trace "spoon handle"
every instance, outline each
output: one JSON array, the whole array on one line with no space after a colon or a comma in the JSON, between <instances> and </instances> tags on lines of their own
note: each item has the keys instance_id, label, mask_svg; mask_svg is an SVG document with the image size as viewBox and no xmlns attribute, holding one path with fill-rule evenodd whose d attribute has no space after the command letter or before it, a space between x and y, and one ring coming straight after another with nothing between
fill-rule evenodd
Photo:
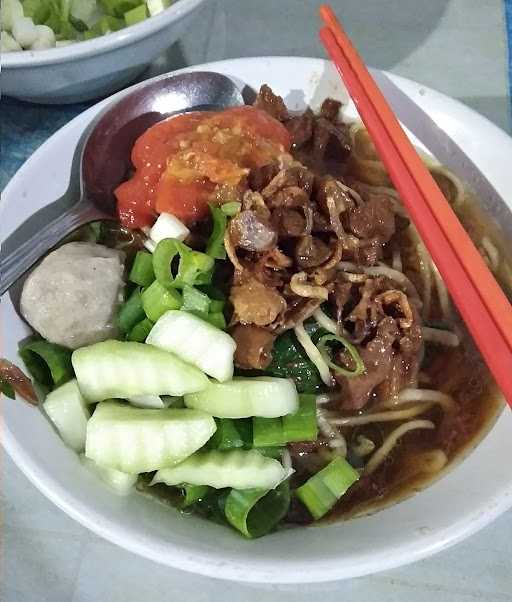
<instances>
[{"instance_id":1,"label":"spoon handle","mask_svg":"<svg viewBox=\"0 0 512 602\"><path fill-rule=\"evenodd\" d=\"M67 235L77 228L97 219L104 219L106 216L89 203L82 201L52 219L36 231L32 230L28 236L23 224L17 229L3 242L0 254L0 296L4 294L11 286L15 282L47 252Z\"/></svg>"}]
</instances>

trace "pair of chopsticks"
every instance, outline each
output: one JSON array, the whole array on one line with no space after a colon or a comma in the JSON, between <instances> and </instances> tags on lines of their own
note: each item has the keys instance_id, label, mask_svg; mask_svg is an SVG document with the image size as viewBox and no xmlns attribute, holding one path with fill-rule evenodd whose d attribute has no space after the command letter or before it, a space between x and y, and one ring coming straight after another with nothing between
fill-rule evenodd
<instances>
[{"instance_id":1,"label":"pair of chopsticks","mask_svg":"<svg viewBox=\"0 0 512 602\"><path fill-rule=\"evenodd\" d=\"M451 296L489 368L508 403L512 408L512 307L484 261L405 133L353 45L329 5L321 5L320 14L325 25L320 32L321 40L341 76L374 143L380 158L387 169L391 179L442 276Z\"/></svg>"}]
</instances>

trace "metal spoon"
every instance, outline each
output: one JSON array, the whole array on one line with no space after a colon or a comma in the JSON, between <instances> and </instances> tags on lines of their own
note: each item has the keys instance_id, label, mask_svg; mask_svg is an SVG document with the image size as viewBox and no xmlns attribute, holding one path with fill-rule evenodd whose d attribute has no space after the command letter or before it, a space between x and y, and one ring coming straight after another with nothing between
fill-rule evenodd
<instances>
[{"instance_id":1,"label":"metal spoon","mask_svg":"<svg viewBox=\"0 0 512 602\"><path fill-rule=\"evenodd\" d=\"M149 127L167 117L192 110L215 110L244 104L242 95L231 80L223 75L211 72L195 72L176 75L167 75L138 85L112 106L108 106L89 127L80 140L74 156L68 190L61 198L37 212L7 237L0 252L0 296L48 251L73 230L94 220L114 219L116 206L113 191L126 177L131 167L130 154L135 140Z\"/></svg>"}]
</instances>

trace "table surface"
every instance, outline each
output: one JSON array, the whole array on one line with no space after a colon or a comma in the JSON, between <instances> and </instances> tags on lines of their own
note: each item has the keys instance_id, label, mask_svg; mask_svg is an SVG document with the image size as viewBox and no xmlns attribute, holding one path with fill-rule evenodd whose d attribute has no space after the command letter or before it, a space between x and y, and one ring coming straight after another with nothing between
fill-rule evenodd
<instances>
[{"instance_id":1,"label":"table surface","mask_svg":"<svg viewBox=\"0 0 512 602\"><path fill-rule=\"evenodd\" d=\"M243 585L194 576L154 564L103 541L67 517L38 492L3 453L1 468L1 508L3 516L3 536L0 542L0 598L8 602L127 602L145 600L155 602L187 599L193 602L229 600L235 602L302 601L321 598L327 602L337 602L345 595L349 600L430 602L435 598L441 602L512 601L512 512L507 513L480 533L439 555L407 567L351 581L294 587ZM417 80L461 100L506 130L511 131L504 3L500 0L431 0L419 3L408 0L333 0L333 4L368 64ZM144 77L192 64L232 57L262 55L325 56L317 38L316 0L258 0L211 0L211 6L185 37L152 65ZM31 105L6 98L1 100L2 159L0 167L0 189L4 186L20 165L51 134L91 104L87 103L63 107Z\"/></svg>"}]
</instances>

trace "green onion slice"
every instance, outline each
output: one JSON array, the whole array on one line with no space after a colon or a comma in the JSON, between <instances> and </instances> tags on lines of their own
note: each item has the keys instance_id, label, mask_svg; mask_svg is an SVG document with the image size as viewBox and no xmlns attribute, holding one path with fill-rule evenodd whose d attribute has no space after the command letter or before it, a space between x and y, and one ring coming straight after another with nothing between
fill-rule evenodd
<instances>
[{"instance_id":1,"label":"green onion slice","mask_svg":"<svg viewBox=\"0 0 512 602\"><path fill-rule=\"evenodd\" d=\"M209 312L211 303L209 297L204 293L189 285L185 285L183 288L183 303L182 310L202 312L207 314Z\"/></svg>"},{"instance_id":2,"label":"green onion slice","mask_svg":"<svg viewBox=\"0 0 512 602\"><path fill-rule=\"evenodd\" d=\"M361 375L365 372L365 367L361 357L355 346L343 337L332 334L326 334L321 337L316 345L322 357L330 368L337 373L342 374L347 377L353 377ZM343 345L354 361L356 366L354 370L349 370L333 362L327 347L329 342L335 342Z\"/></svg>"},{"instance_id":3,"label":"green onion slice","mask_svg":"<svg viewBox=\"0 0 512 602\"><path fill-rule=\"evenodd\" d=\"M141 295L140 288L136 287L125 303L120 308L118 316L118 323L121 333L125 334L129 333L136 324L142 320L145 316Z\"/></svg>"},{"instance_id":4,"label":"green onion slice","mask_svg":"<svg viewBox=\"0 0 512 602\"><path fill-rule=\"evenodd\" d=\"M30 339L28 342L20 346L19 353L29 372L36 382L46 387L53 388L61 385L73 378L74 374L71 362L71 357L72 351L62 346L39 339Z\"/></svg>"},{"instance_id":5,"label":"green onion slice","mask_svg":"<svg viewBox=\"0 0 512 602\"><path fill-rule=\"evenodd\" d=\"M240 212L241 208L241 203L236 201L231 201L233 202L228 202L221 205L220 209L226 216L231 217L235 216L236 215Z\"/></svg>"},{"instance_id":6,"label":"green onion slice","mask_svg":"<svg viewBox=\"0 0 512 602\"><path fill-rule=\"evenodd\" d=\"M227 497L225 507L225 515L229 523L248 538L255 538L263 536L272 530L284 517L288 510L290 502L290 495L289 484L287 480L272 490L259 489L237 490L232 489Z\"/></svg>"},{"instance_id":7,"label":"green onion slice","mask_svg":"<svg viewBox=\"0 0 512 602\"><path fill-rule=\"evenodd\" d=\"M165 288L169 289L182 288L186 285L192 285L209 284L211 280L214 266L214 259L205 253L193 250L180 241L173 239L163 239L157 245L153 254L153 266L155 275L158 282ZM177 266L174 264L177 259Z\"/></svg>"},{"instance_id":8,"label":"green onion slice","mask_svg":"<svg viewBox=\"0 0 512 602\"><path fill-rule=\"evenodd\" d=\"M135 257L129 276L130 281L143 287L147 287L155 280L155 276L153 266L153 259L151 253L144 251L138 251Z\"/></svg>"},{"instance_id":9,"label":"green onion slice","mask_svg":"<svg viewBox=\"0 0 512 602\"><path fill-rule=\"evenodd\" d=\"M205 485L197 485L183 484L181 487L182 496L179 503L180 508L186 508L197 502L201 501L207 494L210 488Z\"/></svg>"},{"instance_id":10,"label":"green onion slice","mask_svg":"<svg viewBox=\"0 0 512 602\"><path fill-rule=\"evenodd\" d=\"M210 210L213 223L213 229L207 244L206 253L215 259L226 259L226 252L224 246L224 236L227 223L227 217L221 208L210 205Z\"/></svg>"},{"instance_id":11,"label":"green onion slice","mask_svg":"<svg viewBox=\"0 0 512 602\"><path fill-rule=\"evenodd\" d=\"M179 292L173 289L167 289L161 285L159 281L155 280L141 295L143 309L146 315L152 322L156 322L166 311L171 310L180 309L182 305L182 298Z\"/></svg>"},{"instance_id":12,"label":"green onion slice","mask_svg":"<svg viewBox=\"0 0 512 602\"><path fill-rule=\"evenodd\" d=\"M325 515L345 493L353 483L359 479L359 473L343 458L337 457L300 487L295 492L298 497L316 520Z\"/></svg>"},{"instance_id":13,"label":"green onion slice","mask_svg":"<svg viewBox=\"0 0 512 602\"><path fill-rule=\"evenodd\" d=\"M152 321L147 318L145 318L134 326L127 336L127 340L137 342L145 342L146 339L154 324Z\"/></svg>"},{"instance_id":14,"label":"green onion slice","mask_svg":"<svg viewBox=\"0 0 512 602\"><path fill-rule=\"evenodd\" d=\"M293 414L289 414L279 418L269 418L253 417L253 442L255 447L260 447L264 448L271 447L282 446L290 442L307 441L316 441L318 435L318 431L316 415L316 395L299 395L299 408L297 412Z\"/></svg>"}]
</instances>

